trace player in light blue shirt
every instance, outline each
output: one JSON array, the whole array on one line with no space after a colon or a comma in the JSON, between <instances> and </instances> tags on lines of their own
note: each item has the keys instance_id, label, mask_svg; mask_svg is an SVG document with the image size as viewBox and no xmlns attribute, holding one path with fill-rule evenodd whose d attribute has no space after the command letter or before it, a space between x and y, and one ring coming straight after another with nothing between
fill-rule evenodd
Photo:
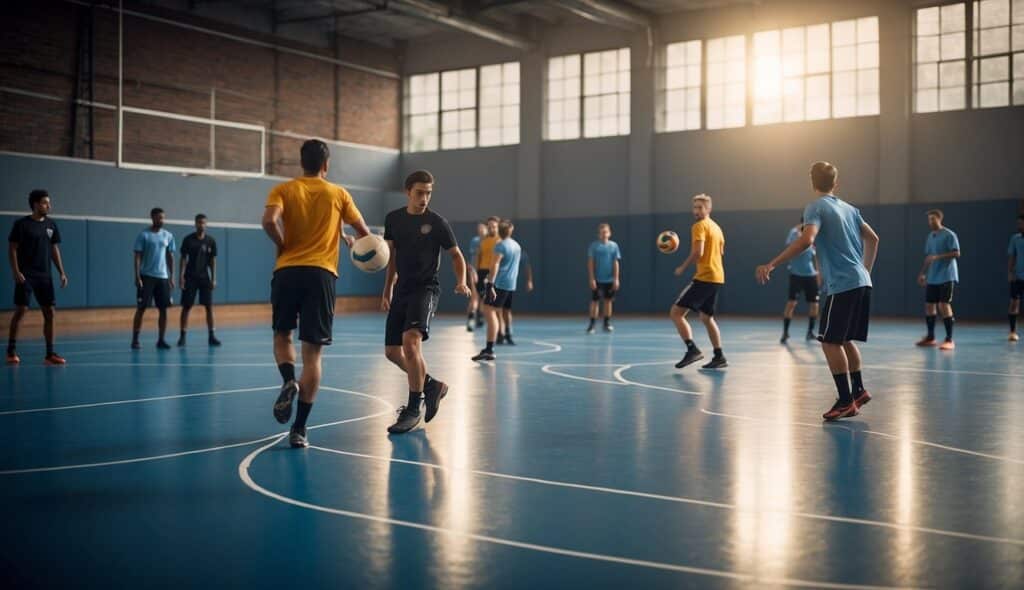
<instances>
[{"instance_id":1,"label":"player in light blue shirt","mask_svg":"<svg viewBox=\"0 0 1024 590\"><path fill-rule=\"evenodd\" d=\"M814 332L819 309L819 292L821 279L818 270L818 262L813 245L799 254L789 262L788 269L790 273L788 295L787 302L784 309L784 330L780 342L784 344L789 340L789 329L797 304L799 296L802 292L808 305L808 328L806 340L815 340ZM803 229L803 218L799 224L790 229L785 242L787 246L799 238Z\"/></svg>"},{"instance_id":2,"label":"player in light blue shirt","mask_svg":"<svg viewBox=\"0 0 1024 590\"><path fill-rule=\"evenodd\" d=\"M866 341L870 318L871 270L875 262L879 238L857 209L833 194L838 185L838 168L827 162L815 162L810 172L812 186L818 197L804 209L804 227L799 238L790 243L781 253L768 263L757 268L756 275L759 282L765 285L770 279L771 273L777 266L794 258L811 246L815 246L828 296L821 314L819 337L838 392L838 398L833 407L822 415L825 420L830 421L857 415L860 408L872 399L863 384L860 353L854 341Z\"/></svg>"},{"instance_id":3,"label":"player in light blue shirt","mask_svg":"<svg viewBox=\"0 0 1024 590\"><path fill-rule=\"evenodd\" d=\"M923 347L936 345L935 333L936 314L941 312L946 332L946 340L938 347L942 350L953 350L955 346L953 340L953 328L954 322L952 304L955 288L959 280L958 267L958 259L960 255L960 246L956 233L943 225L943 211L936 209L927 211L927 219L930 230L925 245L925 259L917 279L919 285L926 288L926 317L927 335L916 344Z\"/></svg>"},{"instance_id":4,"label":"player in light blue shirt","mask_svg":"<svg viewBox=\"0 0 1024 590\"><path fill-rule=\"evenodd\" d=\"M477 270L475 266L480 247L481 239L486 235L487 227L483 222L477 224L477 235L472 238L468 249L469 253L467 260L467 282L471 287L477 284ZM467 331L472 332L475 327L480 327L484 324L479 307L480 299L476 289L471 289L471 294L467 310L467 322L466 327Z\"/></svg>"},{"instance_id":5,"label":"player in light blue shirt","mask_svg":"<svg viewBox=\"0 0 1024 590\"><path fill-rule=\"evenodd\" d=\"M1017 318L1021 309L1020 303L1024 293L1024 213L1017 217L1017 232L1011 237L1008 248L1008 276L1010 288L1010 303L1008 316L1010 327L1009 341L1014 342L1018 341L1019 337L1016 330Z\"/></svg>"},{"instance_id":6,"label":"player in light blue shirt","mask_svg":"<svg viewBox=\"0 0 1024 590\"><path fill-rule=\"evenodd\" d=\"M498 338L502 337L505 344L514 344L508 334L501 334L503 320L510 327L511 320L512 297L517 288L520 269L523 257L523 250L517 241L513 239L514 224L508 219L500 221L498 228L499 242L494 246L492 266L485 281L484 310L487 326L487 336L486 347L478 354L471 359L475 361L496 359L493 348ZM532 270L527 262L527 291L533 291Z\"/></svg>"},{"instance_id":7,"label":"player in light blue shirt","mask_svg":"<svg viewBox=\"0 0 1024 590\"><path fill-rule=\"evenodd\" d=\"M174 254L176 250L174 236L163 227L165 218L164 210L155 207L151 212L151 226L141 232L137 237L134 244L134 274L137 291L137 307L133 322L133 334L131 348L136 349L142 348L138 339L146 308L154 301L159 313L159 336L156 348L167 349L171 348L165 341L167 321L167 309L171 303L171 294L174 288Z\"/></svg>"},{"instance_id":8,"label":"player in light blue shirt","mask_svg":"<svg viewBox=\"0 0 1024 590\"><path fill-rule=\"evenodd\" d=\"M590 244L587 255L587 264L589 283L592 294L589 319L588 334L594 333L594 327L601 305L601 300L604 299L604 332L610 332L614 330L611 321L613 310L613 303L620 286L621 252L617 243L610 240L612 234L610 224L603 223L598 226L598 239Z\"/></svg>"}]
</instances>

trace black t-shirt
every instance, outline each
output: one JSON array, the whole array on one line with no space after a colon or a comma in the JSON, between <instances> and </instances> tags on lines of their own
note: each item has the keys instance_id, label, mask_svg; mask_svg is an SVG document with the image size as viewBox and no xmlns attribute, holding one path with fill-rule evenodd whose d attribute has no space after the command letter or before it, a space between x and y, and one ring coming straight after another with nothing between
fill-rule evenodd
<instances>
[{"instance_id":1,"label":"black t-shirt","mask_svg":"<svg viewBox=\"0 0 1024 590\"><path fill-rule=\"evenodd\" d=\"M51 251L51 246L61 242L60 234L56 224L48 217L40 221L34 220L30 215L16 221L13 226L8 239L12 243L17 243L17 258L20 272L27 277L33 277L37 278L50 277Z\"/></svg>"},{"instance_id":2,"label":"black t-shirt","mask_svg":"<svg viewBox=\"0 0 1024 590\"><path fill-rule=\"evenodd\" d=\"M216 241L207 233L201 240L195 231L184 238L180 250L182 256L187 258L185 270L185 277L189 279L210 279L208 270L213 258L217 257L217 248Z\"/></svg>"},{"instance_id":3,"label":"black t-shirt","mask_svg":"<svg viewBox=\"0 0 1024 590\"><path fill-rule=\"evenodd\" d=\"M414 215L409 213L405 207L391 212L386 216L385 223L384 240L394 241L398 279L398 292L408 292L424 287L438 288L439 284L438 275L440 264L440 252L455 247L457 242L450 226L444 218L429 209L424 214Z\"/></svg>"}]
</instances>

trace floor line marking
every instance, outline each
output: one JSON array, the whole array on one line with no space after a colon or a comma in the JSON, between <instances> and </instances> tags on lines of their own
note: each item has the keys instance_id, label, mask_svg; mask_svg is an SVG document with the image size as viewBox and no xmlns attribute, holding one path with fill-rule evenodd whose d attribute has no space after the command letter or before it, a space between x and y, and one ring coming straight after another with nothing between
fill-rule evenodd
<instances>
[{"instance_id":1,"label":"floor line marking","mask_svg":"<svg viewBox=\"0 0 1024 590\"><path fill-rule=\"evenodd\" d=\"M72 405L4 411L0 411L0 416L33 413L49 412L127 404L131 404L174 399L179 399L255 391L278 389L277 385L276 386L256 387L185 394L172 395L144 398Z\"/></svg>"}]
</instances>

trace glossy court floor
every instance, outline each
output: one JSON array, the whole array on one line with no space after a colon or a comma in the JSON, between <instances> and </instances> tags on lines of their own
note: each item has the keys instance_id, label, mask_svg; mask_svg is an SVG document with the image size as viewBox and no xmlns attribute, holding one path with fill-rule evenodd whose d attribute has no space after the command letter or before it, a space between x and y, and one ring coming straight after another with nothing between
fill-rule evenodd
<instances>
[{"instance_id":1,"label":"glossy court floor","mask_svg":"<svg viewBox=\"0 0 1024 590\"><path fill-rule=\"evenodd\" d=\"M43 368L39 341L22 345L23 366L3 369L0 414L0 484L5 547L0 557L8 588L662 588L869 587L1024 588L1024 345L1009 344L999 326L959 327L956 352L914 349L920 325L877 322L864 352L866 383L876 397L858 418L823 426L819 416L833 400L833 386L817 345L798 338L781 347L776 321L722 320L730 368L718 373L673 369L682 347L667 320L621 320L616 333L586 336L580 319L530 319L517 323L518 347L499 349L496 363L475 364L468 359L482 344L454 318L439 319L426 350L431 373L452 386L436 420L408 435L389 437L384 430L407 395L404 377L382 357L382 315L341 316L324 364L324 388L314 407L309 450L287 449L270 409L280 381L270 355L270 334L263 326L222 330L223 348L211 352L197 332L186 350L132 352L124 334L70 336L57 347L70 361L65 368Z\"/></svg>"}]
</instances>

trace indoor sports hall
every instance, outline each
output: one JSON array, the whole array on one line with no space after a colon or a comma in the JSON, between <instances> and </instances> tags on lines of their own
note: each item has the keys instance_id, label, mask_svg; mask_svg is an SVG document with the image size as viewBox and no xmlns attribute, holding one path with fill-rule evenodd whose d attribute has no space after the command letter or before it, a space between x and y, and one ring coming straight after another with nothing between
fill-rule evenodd
<instances>
[{"instance_id":1,"label":"indoor sports hall","mask_svg":"<svg viewBox=\"0 0 1024 590\"><path fill-rule=\"evenodd\" d=\"M696 588L1024 588L1024 267L1024 0L37 0L0 5L0 224L8 242L0 273L0 327L8 338L0 379L0 564L4 588L659 589Z\"/></svg>"}]
</instances>

